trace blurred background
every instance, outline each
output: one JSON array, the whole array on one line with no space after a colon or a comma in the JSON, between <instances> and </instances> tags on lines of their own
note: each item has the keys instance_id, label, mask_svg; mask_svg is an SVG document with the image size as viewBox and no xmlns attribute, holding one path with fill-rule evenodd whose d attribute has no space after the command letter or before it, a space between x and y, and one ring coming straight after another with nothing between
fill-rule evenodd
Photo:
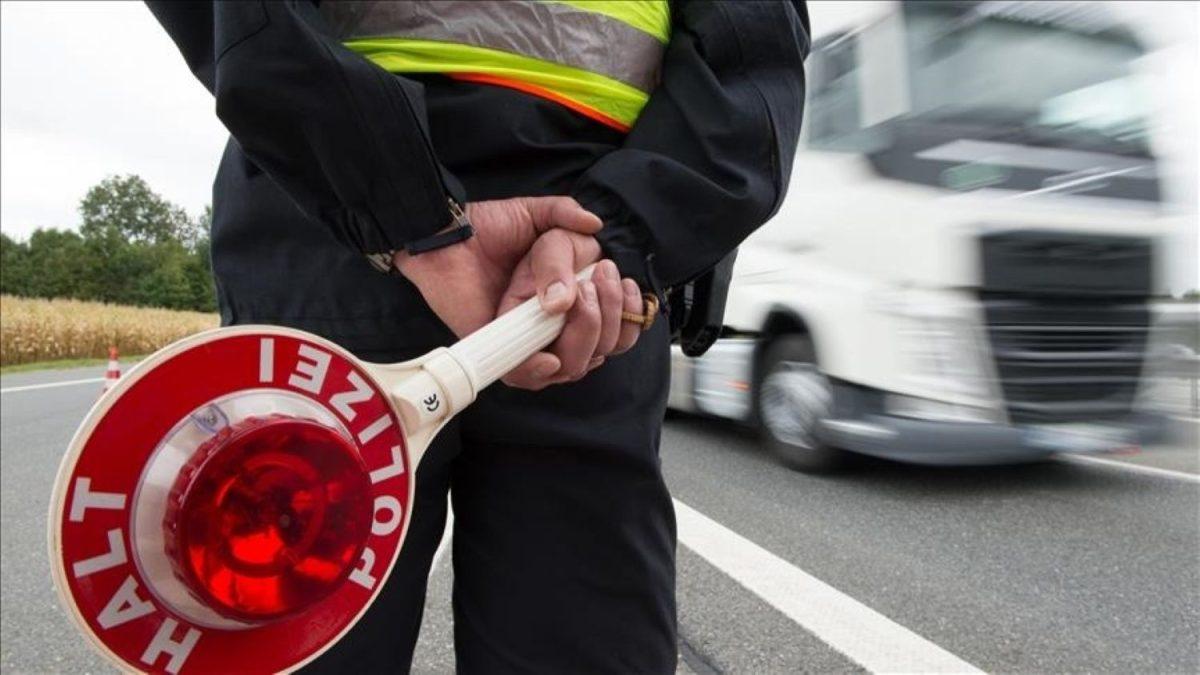
<instances>
[{"instance_id":1,"label":"blurred background","mask_svg":"<svg viewBox=\"0 0 1200 675\"><path fill-rule=\"evenodd\" d=\"M776 217L742 246L731 276L720 338L701 359L685 358L689 345L676 352L672 408L744 421L765 431L769 444L797 468L828 468L842 458L837 449L927 463L992 463L1056 452L1092 452L1144 446L1180 434L1194 444L1194 429L1174 422L1197 416L1197 115L1196 78L1196 5L1190 4L1023 2L813 3L814 42L804 132L788 199Z\"/></svg>"},{"instance_id":2,"label":"blurred background","mask_svg":"<svg viewBox=\"0 0 1200 675\"><path fill-rule=\"evenodd\" d=\"M692 307L690 339L676 346L662 457L679 514L681 671L705 673L872 670L856 643L841 642L790 609L799 575L776 585L783 597L754 589L755 576L721 561L721 552L756 549L836 587L934 643L933 665L943 648L984 669L1006 672L1197 672L1200 623L1200 388L1200 242L1197 235L1200 2L882 2L811 0L813 34L804 129L785 203L718 273L676 298ZM69 631L49 589L42 543L46 495L61 448L92 401L110 345L127 361L217 323L208 259L211 183L227 135L169 39L139 2L1 2L0 9L0 372L3 378L3 650L0 665L13 672L82 671L102 666ZM435 564L417 673L451 670L448 566Z\"/></svg>"}]
</instances>

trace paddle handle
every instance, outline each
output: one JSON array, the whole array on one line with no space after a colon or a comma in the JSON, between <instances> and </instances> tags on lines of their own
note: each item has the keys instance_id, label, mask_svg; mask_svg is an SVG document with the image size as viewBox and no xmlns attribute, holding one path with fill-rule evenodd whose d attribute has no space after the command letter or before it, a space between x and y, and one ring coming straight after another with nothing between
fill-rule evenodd
<instances>
[{"instance_id":1,"label":"paddle handle","mask_svg":"<svg viewBox=\"0 0 1200 675\"><path fill-rule=\"evenodd\" d=\"M541 308L538 298L534 297L495 319L449 348L451 353L467 371L476 394L511 371L527 359L553 342L561 331L565 322L565 314L550 315ZM580 281L590 279L595 265L593 264L580 271L575 278Z\"/></svg>"}]
</instances>

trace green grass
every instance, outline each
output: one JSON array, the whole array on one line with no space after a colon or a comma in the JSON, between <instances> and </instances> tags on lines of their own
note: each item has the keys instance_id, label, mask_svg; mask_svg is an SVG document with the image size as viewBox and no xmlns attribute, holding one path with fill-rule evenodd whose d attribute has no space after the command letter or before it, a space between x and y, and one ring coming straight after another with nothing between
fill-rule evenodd
<instances>
[{"instance_id":1,"label":"green grass","mask_svg":"<svg viewBox=\"0 0 1200 675\"><path fill-rule=\"evenodd\" d=\"M107 364L108 358L82 358L78 359L67 359L17 364L0 367L0 375L3 375L40 370L57 370ZM126 357L121 357L119 361L123 371L134 363L143 359L146 355L133 355Z\"/></svg>"}]
</instances>

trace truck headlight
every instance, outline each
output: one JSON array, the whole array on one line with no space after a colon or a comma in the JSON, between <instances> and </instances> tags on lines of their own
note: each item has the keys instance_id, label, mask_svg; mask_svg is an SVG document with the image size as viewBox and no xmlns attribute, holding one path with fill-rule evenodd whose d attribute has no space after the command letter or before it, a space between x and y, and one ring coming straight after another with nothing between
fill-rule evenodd
<instances>
[{"instance_id":1,"label":"truck headlight","mask_svg":"<svg viewBox=\"0 0 1200 675\"><path fill-rule=\"evenodd\" d=\"M982 352L975 332L966 321L944 317L927 317L909 317L909 327L902 331L903 348L913 369L911 378L925 387L956 395L985 398L989 392L983 365Z\"/></svg>"},{"instance_id":2,"label":"truck headlight","mask_svg":"<svg viewBox=\"0 0 1200 675\"><path fill-rule=\"evenodd\" d=\"M974 319L978 308L972 301L943 292L935 292L912 288L881 294L876 298L880 311L892 315L898 327L899 375L912 386L908 389L950 399L968 399L982 402L995 400L986 357L985 337L980 322Z\"/></svg>"}]
</instances>

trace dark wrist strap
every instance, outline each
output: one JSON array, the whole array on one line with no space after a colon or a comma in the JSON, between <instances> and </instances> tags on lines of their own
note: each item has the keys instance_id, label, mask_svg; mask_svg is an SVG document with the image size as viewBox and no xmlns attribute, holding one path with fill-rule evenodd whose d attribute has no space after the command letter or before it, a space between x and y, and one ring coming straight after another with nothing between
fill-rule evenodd
<instances>
[{"instance_id":1,"label":"dark wrist strap","mask_svg":"<svg viewBox=\"0 0 1200 675\"><path fill-rule=\"evenodd\" d=\"M474 229L469 223L420 239L406 243L403 249L410 255L415 255L447 247L464 241L474 236Z\"/></svg>"},{"instance_id":2,"label":"dark wrist strap","mask_svg":"<svg viewBox=\"0 0 1200 675\"><path fill-rule=\"evenodd\" d=\"M438 233L406 243L403 249L408 255L413 256L443 248L465 241L474 235L474 229L467 218L465 211L453 197L446 197L452 220L452 224ZM367 261L378 271L389 274L400 275L395 262L396 250L366 254Z\"/></svg>"}]
</instances>

